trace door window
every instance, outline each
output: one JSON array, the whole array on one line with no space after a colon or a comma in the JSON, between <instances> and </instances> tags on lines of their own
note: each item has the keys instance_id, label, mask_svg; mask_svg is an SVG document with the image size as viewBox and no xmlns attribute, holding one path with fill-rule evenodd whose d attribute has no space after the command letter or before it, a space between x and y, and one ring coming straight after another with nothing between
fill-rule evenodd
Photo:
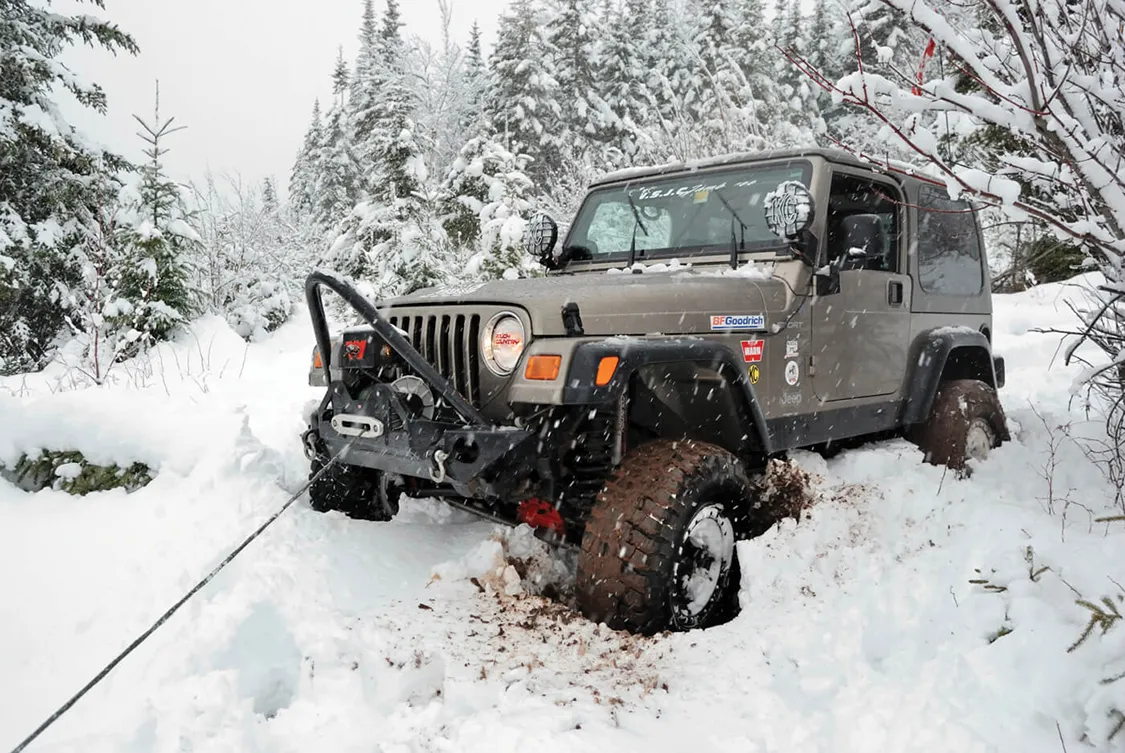
<instances>
[{"instance_id":1,"label":"door window","mask_svg":"<svg viewBox=\"0 0 1125 753\"><path fill-rule=\"evenodd\" d=\"M966 201L950 199L944 190L927 185L921 187L919 195L919 230L917 247L920 286L926 293L959 296L971 296L980 294L984 284L980 239L972 206Z\"/></svg>"},{"instance_id":2,"label":"door window","mask_svg":"<svg viewBox=\"0 0 1125 753\"><path fill-rule=\"evenodd\" d=\"M826 243L829 263L847 263L845 256L849 249L848 234L849 219L861 215L874 215L882 229L878 248L872 252L869 248L867 257L859 263L848 267L896 273L900 271L898 254L900 231L899 206L901 202L896 188L889 184L846 174L835 174L832 181L828 210Z\"/></svg>"}]
</instances>

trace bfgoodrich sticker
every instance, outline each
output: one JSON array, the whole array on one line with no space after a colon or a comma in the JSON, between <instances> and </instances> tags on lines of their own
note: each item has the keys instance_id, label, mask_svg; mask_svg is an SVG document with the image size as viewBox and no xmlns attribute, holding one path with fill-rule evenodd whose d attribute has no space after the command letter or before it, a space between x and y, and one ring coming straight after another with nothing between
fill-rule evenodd
<instances>
[{"instance_id":1,"label":"bfgoodrich sticker","mask_svg":"<svg viewBox=\"0 0 1125 753\"><path fill-rule=\"evenodd\" d=\"M711 330L764 330L766 326L766 318L764 314L743 314L739 315L727 314L711 315Z\"/></svg>"}]
</instances>

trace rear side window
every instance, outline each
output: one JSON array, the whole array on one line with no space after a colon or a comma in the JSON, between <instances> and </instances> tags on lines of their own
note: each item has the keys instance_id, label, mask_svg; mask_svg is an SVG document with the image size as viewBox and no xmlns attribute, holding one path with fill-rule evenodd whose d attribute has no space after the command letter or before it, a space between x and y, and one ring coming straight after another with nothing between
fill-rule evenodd
<instances>
[{"instance_id":1,"label":"rear side window","mask_svg":"<svg viewBox=\"0 0 1125 753\"><path fill-rule=\"evenodd\" d=\"M923 290L931 294L967 296L980 294L984 285L980 240L972 206L966 201L950 199L946 191L930 186L921 186L919 198L919 226L917 248L919 268L919 282Z\"/></svg>"}]
</instances>

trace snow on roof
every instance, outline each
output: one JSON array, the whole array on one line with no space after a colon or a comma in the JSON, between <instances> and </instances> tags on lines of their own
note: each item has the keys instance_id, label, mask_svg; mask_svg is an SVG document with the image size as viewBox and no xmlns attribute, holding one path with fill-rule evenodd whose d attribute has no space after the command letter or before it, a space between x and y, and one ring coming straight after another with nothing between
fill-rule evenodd
<instances>
[{"instance_id":1,"label":"snow on roof","mask_svg":"<svg viewBox=\"0 0 1125 753\"><path fill-rule=\"evenodd\" d=\"M727 165L786 158L819 157L832 161L857 165L870 166L846 151L831 149L807 148L801 149L767 150L724 154L703 159L653 166L647 166L628 168L608 173L592 183L594 186L634 179L681 172L689 172Z\"/></svg>"}]
</instances>

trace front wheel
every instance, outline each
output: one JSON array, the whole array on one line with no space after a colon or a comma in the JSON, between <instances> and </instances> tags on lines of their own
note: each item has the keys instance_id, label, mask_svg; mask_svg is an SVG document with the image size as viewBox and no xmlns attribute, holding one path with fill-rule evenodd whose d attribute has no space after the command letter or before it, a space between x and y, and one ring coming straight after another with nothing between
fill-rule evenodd
<instances>
[{"instance_id":1,"label":"front wheel","mask_svg":"<svg viewBox=\"0 0 1125 753\"><path fill-rule=\"evenodd\" d=\"M1009 439L1004 413L995 389L981 380L960 379L943 382L937 391L929 417L910 431L909 438L923 451L926 462L936 465L944 465L955 470L963 470L968 462L985 460L993 449Z\"/></svg>"},{"instance_id":2,"label":"front wheel","mask_svg":"<svg viewBox=\"0 0 1125 753\"><path fill-rule=\"evenodd\" d=\"M737 614L740 575L735 544L755 490L740 461L724 449L700 442L657 440L641 446L626 456L601 491L587 521L578 562L576 597L580 611L589 618L615 628L643 634L706 627L729 620Z\"/></svg>"},{"instance_id":3,"label":"front wheel","mask_svg":"<svg viewBox=\"0 0 1125 753\"><path fill-rule=\"evenodd\" d=\"M337 461L321 473L325 463L319 459L312 459L310 470L311 483L309 488L310 504L316 512L340 511L353 518L377 521L389 521L398 513L400 493L398 489L390 486L386 475L378 471L356 466L350 466Z\"/></svg>"}]
</instances>

